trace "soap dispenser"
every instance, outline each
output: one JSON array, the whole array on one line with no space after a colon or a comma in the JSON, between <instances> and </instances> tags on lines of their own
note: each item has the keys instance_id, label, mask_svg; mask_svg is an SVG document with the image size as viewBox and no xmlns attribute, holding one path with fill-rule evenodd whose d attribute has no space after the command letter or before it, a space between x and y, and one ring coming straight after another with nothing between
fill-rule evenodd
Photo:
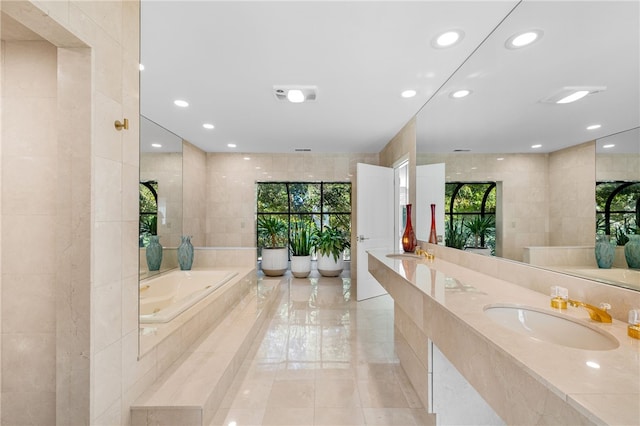
<instances>
[{"instance_id":1,"label":"soap dispenser","mask_svg":"<svg viewBox=\"0 0 640 426\"><path fill-rule=\"evenodd\" d=\"M636 339L640 339L640 309L634 309L629 311L628 320L628 336Z\"/></svg>"},{"instance_id":2,"label":"soap dispenser","mask_svg":"<svg viewBox=\"0 0 640 426\"><path fill-rule=\"evenodd\" d=\"M551 300L550 304L552 308L561 309L567 309L568 289L563 287L557 286L551 286Z\"/></svg>"}]
</instances>

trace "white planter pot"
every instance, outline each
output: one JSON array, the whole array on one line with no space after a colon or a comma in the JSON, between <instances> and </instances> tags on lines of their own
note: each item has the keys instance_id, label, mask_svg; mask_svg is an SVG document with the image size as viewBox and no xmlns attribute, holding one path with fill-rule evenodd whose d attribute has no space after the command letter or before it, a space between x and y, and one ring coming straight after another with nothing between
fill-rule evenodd
<instances>
[{"instance_id":1,"label":"white planter pot","mask_svg":"<svg viewBox=\"0 0 640 426\"><path fill-rule=\"evenodd\" d=\"M291 271L295 278L306 278L310 274L311 270L311 256L291 256Z\"/></svg>"},{"instance_id":2,"label":"white planter pot","mask_svg":"<svg viewBox=\"0 0 640 426\"><path fill-rule=\"evenodd\" d=\"M340 275L344 268L343 260L342 259L342 255L339 256L337 262L332 255L327 256L323 255L319 255L317 262L317 268L319 272L322 276L329 277L336 277Z\"/></svg>"},{"instance_id":3,"label":"white planter pot","mask_svg":"<svg viewBox=\"0 0 640 426\"><path fill-rule=\"evenodd\" d=\"M265 275L270 276L280 276L284 274L288 266L288 248L262 248L262 256L261 267Z\"/></svg>"}]
</instances>

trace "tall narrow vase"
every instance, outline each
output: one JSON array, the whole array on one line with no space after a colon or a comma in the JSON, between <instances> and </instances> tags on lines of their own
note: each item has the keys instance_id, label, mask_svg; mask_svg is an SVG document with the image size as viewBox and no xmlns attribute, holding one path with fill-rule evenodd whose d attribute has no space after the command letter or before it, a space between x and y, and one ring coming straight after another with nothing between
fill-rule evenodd
<instances>
[{"instance_id":1,"label":"tall narrow vase","mask_svg":"<svg viewBox=\"0 0 640 426\"><path fill-rule=\"evenodd\" d=\"M598 267L604 269L609 269L612 265L614 260L615 254L615 247L611 244L609 235L600 234L596 236L595 251L595 255Z\"/></svg>"},{"instance_id":2,"label":"tall narrow vase","mask_svg":"<svg viewBox=\"0 0 640 426\"><path fill-rule=\"evenodd\" d=\"M150 237L149 243L146 248L146 258L149 271L158 271L162 262L163 252L163 248L159 242L159 238L156 234Z\"/></svg>"},{"instance_id":3,"label":"tall narrow vase","mask_svg":"<svg viewBox=\"0 0 640 426\"><path fill-rule=\"evenodd\" d=\"M417 245L417 241L415 233L412 226L411 215L411 211L412 205L407 203L406 208L406 225L405 230L403 234L402 241L403 250L406 252L413 252Z\"/></svg>"},{"instance_id":4,"label":"tall narrow vase","mask_svg":"<svg viewBox=\"0 0 640 426\"><path fill-rule=\"evenodd\" d=\"M192 244L190 240L191 236L181 236L181 243L177 250L178 262L181 270L190 270L192 266L194 257L194 249Z\"/></svg>"},{"instance_id":5,"label":"tall narrow vase","mask_svg":"<svg viewBox=\"0 0 640 426\"><path fill-rule=\"evenodd\" d=\"M429 238L428 242L432 244L436 244L438 243L437 238L436 226L435 215L436 204L432 204L430 205L431 209L431 226L430 231Z\"/></svg>"}]
</instances>

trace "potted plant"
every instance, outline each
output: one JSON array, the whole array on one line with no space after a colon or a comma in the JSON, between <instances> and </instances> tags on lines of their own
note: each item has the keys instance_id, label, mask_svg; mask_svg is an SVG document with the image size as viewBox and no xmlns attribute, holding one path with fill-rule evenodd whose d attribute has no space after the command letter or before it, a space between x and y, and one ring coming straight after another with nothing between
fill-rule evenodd
<instances>
[{"instance_id":1,"label":"potted plant","mask_svg":"<svg viewBox=\"0 0 640 426\"><path fill-rule=\"evenodd\" d=\"M343 230L328 226L314 234L313 245L318 256L317 265L318 270L322 276L329 277L339 276L344 268L342 256L344 250L350 246L350 239Z\"/></svg>"},{"instance_id":2,"label":"potted plant","mask_svg":"<svg viewBox=\"0 0 640 426\"><path fill-rule=\"evenodd\" d=\"M483 254L490 254L490 250L490 249L481 243L491 230L494 229L495 224L493 216L487 216L483 217L478 215L464 225L473 237L474 245L465 249ZM484 253L488 251L489 253Z\"/></svg>"},{"instance_id":3,"label":"potted plant","mask_svg":"<svg viewBox=\"0 0 640 426\"><path fill-rule=\"evenodd\" d=\"M291 264L291 271L295 278L305 278L311 273L311 261L312 239L313 232L310 224L302 222L297 222L293 224L290 242Z\"/></svg>"},{"instance_id":4,"label":"potted plant","mask_svg":"<svg viewBox=\"0 0 640 426\"><path fill-rule=\"evenodd\" d=\"M287 269L288 263L288 250L284 241L287 231L287 225L283 220L276 216L267 215L269 216L260 216L258 220L258 235L267 240L266 245L262 249L262 253L261 267L266 276L282 276Z\"/></svg>"},{"instance_id":5,"label":"potted plant","mask_svg":"<svg viewBox=\"0 0 640 426\"><path fill-rule=\"evenodd\" d=\"M463 250L469 235L465 230L465 224L463 218L461 222L455 221L449 221L445 230L445 246Z\"/></svg>"}]
</instances>

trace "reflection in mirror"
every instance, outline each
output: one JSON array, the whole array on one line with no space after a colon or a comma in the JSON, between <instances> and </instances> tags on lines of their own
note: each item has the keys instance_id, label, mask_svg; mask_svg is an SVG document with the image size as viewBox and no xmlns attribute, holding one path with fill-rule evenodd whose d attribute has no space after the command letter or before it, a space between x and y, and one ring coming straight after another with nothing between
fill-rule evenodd
<instances>
[{"instance_id":1,"label":"reflection in mirror","mask_svg":"<svg viewBox=\"0 0 640 426\"><path fill-rule=\"evenodd\" d=\"M139 223L140 261L140 279L177 267L176 248L181 242L183 217L182 190L182 138L172 133L141 115L140 122L140 219ZM145 249L152 235L157 235L160 243L163 247L163 256L159 271L148 271Z\"/></svg>"},{"instance_id":2,"label":"reflection in mirror","mask_svg":"<svg viewBox=\"0 0 640 426\"><path fill-rule=\"evenodd\" d=\"M640 39L639 6L636 2L545 2L522 2L514 10L425 105L416 117L417 164L446 163L446 182L496 182L496 255L516 261L524 261L547 268L557 267L537 260L541 254L566 262L576 256L595 264L594 248L596 228L596 215L594 208L596 181L608 180L625 181L640 181L638 127L640 123L639 74ZM599 86L601 90L573 103L558 104L547 102L550 96L567 87L579 85ZM507 49L504 44L512 35L533 27L541 29L543 36L538 42L520 49ZM629 141L626 150L617 155L602 146L623 143L611 142L611 138ZM451 98L450 93L461 88L471 90L471 95L460 99ZM626 286L625 281L601 279L605 283ZM417 205L416 215L429 215Z\"/></svg>"}]
</instances>

